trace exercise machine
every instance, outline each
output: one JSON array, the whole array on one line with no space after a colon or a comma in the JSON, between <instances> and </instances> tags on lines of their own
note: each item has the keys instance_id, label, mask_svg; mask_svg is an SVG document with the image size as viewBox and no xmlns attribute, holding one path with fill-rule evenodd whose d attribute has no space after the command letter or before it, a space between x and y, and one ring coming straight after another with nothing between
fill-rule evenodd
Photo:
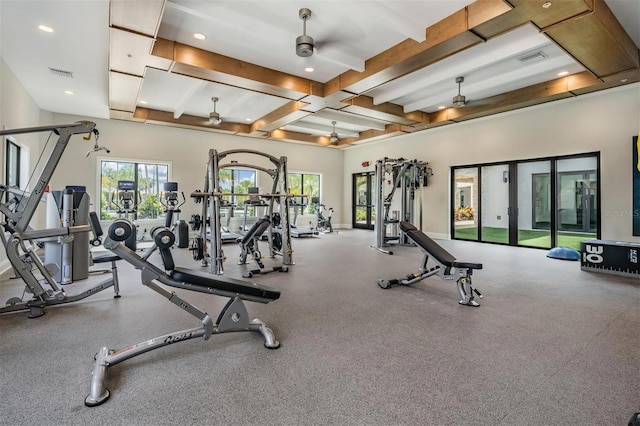
<instances>
[{"instance_id":1,"label":"exercise machine","mask_svg":"<svg viewBox=\"0 0 640 426\"><path fill-rule=\"evenodd\" d=\"M186 199L183 192L182 194L181 192L183 201L179 203L178 194L178 182L164 182L163 189L164 202L160 201L164 208L165 218L165 227L170 228L177 236L178 248L187 248L189 244L189 227L185 220L180 220L179 216L181 212L180 207L186 203Z\"/></svg>"},{"instance_id":2,"label":"exercise machine","mask_svg":"<svg viewBox=\"0 0 640 426\"><path fill-rule=\"evenodd\" d=\"M137 211L137 205L135 201L135 182L122 180L117 182L118 194L117 194L120 204L114 203L118 209L117 212L120 218L125 218L135 222Z\"/></svg>"},{"instance_id":3,"label":"exercise machine","mask_svg":"<svg viewBox=\"0 0 640 426\"><path fill-rule=\"evenodd\" d=\"M141 280L143 284L199 320L201 324L196 327L167 334L117 350L104 347L96 354L92 374L89 394L85 400L85 405L92 407L103 403L110 397L110 392L107 388L108 371L110 367L128 359L165 346L199 337L207 340L214 334L251 331L261 333L266 348L277 349L280 345L271 329L263 322L257 319L250 321L244 300L267 304L281 297L279 291L266 286L233 278L217 276L196 270L176 267L170 249L175 241L175 234L165 227L154 228L151 232L154 244L142 257L122 244L133 230L134 225L125 219L118 219L110 227L104 245L119 257L125 260L141 271ZM206 313L184 299L173 291L169 291L165 286L225 297L229 299L215 321ZM148 262L147 258L156 248L159 252L163 263L163 269Z\"/></svg>"},{"instance_id":4,"label":"exercise machine","mask_svg":"<svg viewBox=\"0 0 640 426\"><path fill-rule=\"evenodd\" d=\"M52 276L56 282L64 285L87 278L89 274L89 233L79 233L72 238L66 237L58 237L42 239L38 241L44 244L44 264L55 264L59 266L59 271ZM63 190L49 191L46 196L46 228L49 229L68 226L88 224L90 200L85 187L81 186L68 186Z\"/></svg>"},{"instance_id":5,"label":"exercise machine","mask_svg":"<svg viewBox=\"0 0 640 426\"><path fill-rule=\"evenodd\" d=\"M480 306L475 300L474 294L480 298L484 297L472 284L472 272L483 267L482 263L458 260L451 254L424 233L408 222L400 222L400 228L407 238L418 246L423 251L423 260L417 273L408 274L405 279L378 280L378 284L382 289L387 289L395 285L410 285L436 274L443 280L452 280L456 279L458 292L460 297L459 304L469 306ZM430 257L434 260L435 266L429 268L427 264Z\"/></svg>"},{"instance_id":6,"label":"exercise machine","mask_svg":"<svg viewBox=\"0 0 640 426\"><path fill-rule=\"evenodd\" d=\"M124 218L135 222L137 215L137 206L135 194L135 181L122 180L117 182L118 191L117 196L120 202L119 204L114 202L117 208L117 212L120 218ZM130 236L130 241L126 242L128 246L136 247L138 239L137 230L137 226Z\"/></svg>"},{"instance_id":7,"label":"exercise machine","mask_svg":"<svg viewBox=\"0 0 640 426\"><path fill-rule=\"evenodd\" d=\"M222 226L221 231L221 237L222 243L235 242L243 236L241 226L235 226L235 228L231 227L231 223L236 219L233 213L237 205L229 200L223 199L220 206L221 210L225 208L227 212L225 216L225 225Z\"/></svg>"},{"instance_id":8,"label":"exercise machine","mask_svg":"<svg viewBox=\"0 0 640 426\"><path fill-rule=\"evenodd\" d=\"M327 209L325 205L320 202L319 197L312 197L312 201L315 206L317 216L317 220L316 231L324 233L333 233L333 226L331 220L334 209L331 207ZM327 212L325 216L325 211Z\"/></svg>"},{"instance_id":9,"label":"exercise machine","mask_svg":"<svg viewBox=\"0 0 640 426\"><path fill-rule=\"evenodd\" d=\"M303 237L312 237L318 235L318 231L312 227L305 228L301 226L297 223L299 212L303 213L307 205L308 196L302 195L300 196L293 197L290 203L290 206L293 210L294 216L290 231L292 237L300 238Z\"/></svg>"},{"instance_id":10,"label":"exercise machine","mask_svg":"<svg viewBox=\"0 0 640 426\"><path fill-rule=\"evenodd\" d=\"M384 248L394 242L404 245L408 245L409 241L399 230L398 224L402 221L416 224L415 211L415 191L427 185L427 177L432 173L427 163L416 160L407 160L403 158L395 159L384 157L376 162L376 196L374 228L376 237L373 247L385 254L393 254L393 252ZM398 208L398 202L394 203L396 192L400 193L399 209L395 211L391 210L394 205ZM419 197L420 213L417 223L422 223L422 196Z\"/></svg>"},{"instance_id":11,"label":"exercise machine","mask_svg":"<svg viewBox=\"0 0 640 426\"><path fill-rule=\"evenodd\" d=\"M246 265L249 254L258 267L257 269L247 270L243 275L244 278L249 278L256 274L263 274L271 272L288 272L287 266L276 266L269 270L265 270L265 266L262 260L262 256L259 250L259 241L264 233L272 226L272 221L267 215L257 221L253 225L242 238L238 240L241 251L238 265ZM274 245L279 234L274 234Z\"/></svg>"},{"instance_id":12,"label":"exercise machine","mask_svg":"<svg viewBox=\"0 0 640 426\"><path fill-rule=\"evenodd\" d=\"M72 294L65 291L53 277L61 267L54 263L44 264L37 253L39 240L49 238L69 238L91 231L90 225L74 225L38 230L31 229L29 225L44 194L48 184L72 136L78 134L87 134L83 139L90 140L93 135L97 142L99 133L92 121L82 121L65 125L35 127L0 131L0 135L48 132L59 137L39 175L34 181L33 191L29 192L16 188L0 185L0 200L4 200L0 206L0 213L5 216L0 237L5 248L7 257L16 273L26 285L21 297L10 298L0 310L0 314L24 310L29 310L28 317L35 318L43 315L45 307L78 301L114 286L115 298L119 295L117 280L111 277L77 294Z\"/></svg>"},{"instance_id":13,"label":"exercise machine","mask_svg":"<svg viewBox=\"0 0 640 426\"><path fill-rule=\"evenodd\" d=\"M206 227L201 227L201 235L196 238L192 246L194 253L194 259L201 260L203 266L208 266L211 273L221 275L224 271L223 262L225 257L222 248L222 231L220 210L222 205L223 197L243 195L248 195L268 200L266 216L273 218L276 211L280 216L282 225L280 250L276 250L277 244L274 244L274 233L271 226L267 231L267 238L269 242L269 256L274 257L278 255L282 256L282 265L293 265L293 250L291 244L289 210L289 200L293 195L288 193L287 170L287 158L283 156L279 158L259 151L242 149L231 150L218 153L216 149L210 149L209 154L209 159L203 191L196 191L191 194L192 198L201 200L203 208L202 217L208 219L210 234L206 233ZM219 180L221 169L231 167L245 167L261 171L268 174L273 180L272 193L262 194L230 194L222 193ZM221 163L223 159L236 154L249 154L263 157L267 159L274 165L276 169L268 169L262 166L236 161Z\"/></svg>"}]
</instances>

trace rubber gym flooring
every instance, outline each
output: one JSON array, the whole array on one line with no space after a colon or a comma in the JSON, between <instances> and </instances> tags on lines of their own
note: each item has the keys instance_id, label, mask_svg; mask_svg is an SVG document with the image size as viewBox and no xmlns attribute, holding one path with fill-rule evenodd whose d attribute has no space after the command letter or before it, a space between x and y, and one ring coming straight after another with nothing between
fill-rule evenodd
<instances>
[{"instance_id":1,"label":"rubber gym flooring","mask_svg":"<svg viewBox=\"0 0 640 426\"><path fill-rule=\"evenodd\" d=\"M478 308L459 306L455 282L432 277L413 285L382 290L375 282L380 278L401 278L417 270L422 257L417 247L397 246L392 257L371 249L375 234L362 230L344 230L336 234L293 240L293 265L288 273L273 273L251 279L281 290L281 299L269 304L246 302L250 316L259 318L271 326L282 346L268 351L258 333L234 333L180 342L130 359L110 368L110 399L94 408L84 407L95 353L103 346L117 349L174 331L195 327L200 322L140 283L140 272L120 260L121 299L113 299L109 289L78 302L47 308L44 317L28 319L25 312L0 315L0 425L11 425L477 425L625 425L633 413L640 410L640 280L581 271L579 263L547 258L546 251L460 241L438 241L459 259L482 262L485 269L474 273L474 284L485 296ZM216 318L227 298L175 289L177 293ZM225 275L240 278L243 269L236 264L239 251L235 244L225 244ZM0 282L0 303L22 294L22 286L17 279ZM178 266L200 269L187 249L173 249ZM93 276L88 280L65 286L70 294L105 276ZM266 259L267 267L279 264L277 259ZM157 253L150 260L159 265Z\"/></svg>"}]
</instances>

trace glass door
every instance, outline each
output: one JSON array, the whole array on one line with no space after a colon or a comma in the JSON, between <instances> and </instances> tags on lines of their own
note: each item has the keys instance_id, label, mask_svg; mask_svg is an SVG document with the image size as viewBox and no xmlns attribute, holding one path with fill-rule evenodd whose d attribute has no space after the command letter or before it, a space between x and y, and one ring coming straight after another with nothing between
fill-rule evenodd
<instances>
[{"instance_id":1,"label":"glass door","mask_svg":"<svg viewBox=\"0 0 640 426\"><path fill-rule=\"evenodd\" d=\"M453 167L451 177L451 238L546 249L559 246L570 247L580 251L581 240L599 238L600 209L599 204L599 156L596 152L578 155L487 164Z\"/></svg>"},{"instance_id":2,"label":"glass door","mask_svg":"<svg viewBox=\"0 0 640 426\"><path fill-rule=\"evenodd\" d=\"M375 172L353 174L352 184L353 190L352 200L353 198L352 224L353 228L374 229L375 211L372 200L376 200L375 189Z\"/></svg>"},{"instance_id":3,"label":"glass door","mask_svg":"<svg viewBox=\"0 0 640 426\"><path fill-rule=\"evenodd\" d=\"M517 205L511 210L517 214L517 245L531 247L548 248L552 247L551 231L552 227L552 208L551 161L533 161L529 162L520 162L516 163L517 171L517 182L515 183L517 191Z\"/></svg>"},{"instance_id":4,"label":"glass door","mask_svg":"<svg viewBox=\"0 0 640 426\"><path fill-rule=\"evenodd\" d=\"M479 226L477 213L479 210L478 187L479 169L476 167L463 168L455 169L453 175L453 194L452 207L454 219L453 224L453 238L472 240L478 240L479 236L478 226Z\"/></svg>"},{"instance_id":5,"label":"glass door","mask_svg":"<svg viewBox=\"0 0 640 426\"><path fill-rule=\"evenodd\" d=\"M598 218L598 194L597 157L583 157L579 158L564 159L557 162L557 230L556 237L559 245L572 247L578 245L581 240L596 238Z\"/></svg>"},{"instance_id":6,"label":"glass door","mask_svg":"<svg viewBox=\"0 0 640 426\"><path fill-rule=\"evenodd\" d=\"M491 242L509 244L509 218L510 194L509 187L510 183L509 174L509 164L499 164L481 167L481 183L480 188L481 196L480 207L481 205L480 218L480 240L484 242Z\"/></svg>"}]
</instances>

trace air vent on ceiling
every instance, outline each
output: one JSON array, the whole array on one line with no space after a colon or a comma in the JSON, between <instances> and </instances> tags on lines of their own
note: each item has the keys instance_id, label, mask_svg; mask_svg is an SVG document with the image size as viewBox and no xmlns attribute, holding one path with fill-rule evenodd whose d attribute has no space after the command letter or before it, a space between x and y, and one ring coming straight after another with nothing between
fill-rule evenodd
<instances>
[{"instance_id":1,"label":"air vent on ceiling","mask_svg":"<svg viewBox=\"0 0 640 426\"><path fill-rule=\"evenodd\" d=\"M69 71L62 70L50 67L49 66L50 73L56 76L69 78L73 78L73 72Z\"/></svg>"},{"instance_id":2,"label":"air vent on ceiling","mask_svg":"<svg viewBox=\"0 0 640 426\"><path fill-rule=\"evenodd\" d=\"M529 53L523 56L518 58L519 61L524 64L545 59L547 55L541 51L536 51L538 52Z\"/></svg>"}]
</instances>

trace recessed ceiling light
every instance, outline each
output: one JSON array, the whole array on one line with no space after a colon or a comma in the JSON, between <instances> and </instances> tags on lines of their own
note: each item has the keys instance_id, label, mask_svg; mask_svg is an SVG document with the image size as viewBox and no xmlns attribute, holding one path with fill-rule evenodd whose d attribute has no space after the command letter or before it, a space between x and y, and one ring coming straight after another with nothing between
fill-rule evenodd
<instances>
[{"instance_id":1,"label":"recessed ceiling light","mask_svg":"<svg viewBox=\"0 0 640 426\"><path fill-rule=\"evenodd\" d=\"M207 36L201 33L194 33L193 37L199 40L205 40Z\"/></svg>"},{"instance_id":2,"label":"recessed ceiling light","mask_svg":"<svg viewBox=\"0 0 640 426\"><path fill-rule=\"evenodd\" d=\"M310 67L306 67L305 70L307 72L313 72L314 70L314 68Z\"/></svg>"},{"instance_id":3,"label":"recessed ceiling light","mask_svg":"<svg viewBox=\"0 0 640 426\"><path fill-rule=\"evenodd\" d=\"M622 83L626 83L628 80L629 79L625 78L620 80Z\"/></svg>"},{"instance_id":4,"label":"recessed ceiling light","mask_svg":"<svg viewBox=\"0 0 640 426\"><path fill-rule=\"evenodd\" d=\"M559 76L565 76L569 74L569 72L567 71L562 71L557 74Z\"/></svg>"},{"instance_id":5,"label":"recessed ceiling light","mask_svg":"<svg viewBox=\"0 0 640 426\"><path fill-rule=\"evenodd\" d=\"M251 122L253 120L250 118L246 118L244 119L248 122Z\"/></svg>"},{"instance_id":6,"label":"recessed ceiling light","mask_svg":"<svg viewBox=\"0 0 640 426\"><path fill-rule=\"evenodd\" d=\"M74 92L70 90L66 90L65 89L64 94L69 95L73 95L74 93Z\"/></svg>"},{"instance_id":7,"label":"recessed ceiling light","mask_svg":"<svg viewBox=\"0 0 640 426\"><path fill-rule=\"evenodd\" d=\"M552 6L552 2L546 2L541 6L546 9L547 9L551 7Z\"/></svg>"},{"instance_id":8,"label":"recessed ceiling light","mask_svg":"<svg viewBox=\"0 0 640 426\"><path fill-rule=\"evenodd\" d=\"M50 27L45 25L39 25L38 27L41 31L45 32L50 33L54 32L53 28Z\"/></svg>"},{"instance_id":9,"label":"recessed ceiling light","mask_svg":"<svg viewBox=\"0 0 640 426\"><path fill-rule=\"evenodd\" d=\"M442 105L440 106L438 106L438 110L444 110L446 107Z\"/></svg>"},{"instance_id":10,"label":"recessed ceiling light","mask_svg":"<svg viewBox=\"0 0 640 426\"><path fill-rule=\"evenodd\" d=\"M142 100L138 102L141 104L146 104L149 102Z\"/></svg>"}]
</instances>

